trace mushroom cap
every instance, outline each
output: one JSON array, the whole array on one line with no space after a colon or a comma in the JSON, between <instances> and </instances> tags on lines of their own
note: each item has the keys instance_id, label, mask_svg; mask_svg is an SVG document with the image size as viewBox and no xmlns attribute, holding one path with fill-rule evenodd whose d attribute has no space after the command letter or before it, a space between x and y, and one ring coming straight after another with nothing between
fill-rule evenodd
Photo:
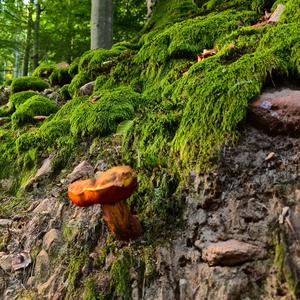
<instances>
[{"instance_id":1,"label":"mushroom cap","mask_svg":"<svg viewBox=\"0 0 300 300\"><path fill-rule=\"evenodd\" d=\"M137 184L137 177L134 171L131 167L127 166L118 166L110 169L104 172L97 178L76 181L68 186L68 195L70 199L75 205L82 206L87 206L95 204L114 204L120 201L127 199L133 193L136 188Z\"/></svg>"}]
</instances>

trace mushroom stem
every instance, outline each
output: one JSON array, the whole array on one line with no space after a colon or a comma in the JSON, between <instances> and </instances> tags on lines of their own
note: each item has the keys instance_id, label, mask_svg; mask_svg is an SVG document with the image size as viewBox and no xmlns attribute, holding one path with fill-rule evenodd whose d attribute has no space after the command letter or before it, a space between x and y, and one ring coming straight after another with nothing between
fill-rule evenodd
<instances>
[{"instance_id":1,"label":"mushroom stem","mask_svg":"<svg viewBox=\"0 0 300 300\"><path fill-rule=\"evenodd\" d=\"M119 240L127 241L130 239L134 239L140 236L142 232L142 228L140 223L136 217L136 216L132 215L125 201L121 201L112 205L110 204L102 204L103 218L106 223L108 227L110 232Z\"/></svg>"}]
</instances>

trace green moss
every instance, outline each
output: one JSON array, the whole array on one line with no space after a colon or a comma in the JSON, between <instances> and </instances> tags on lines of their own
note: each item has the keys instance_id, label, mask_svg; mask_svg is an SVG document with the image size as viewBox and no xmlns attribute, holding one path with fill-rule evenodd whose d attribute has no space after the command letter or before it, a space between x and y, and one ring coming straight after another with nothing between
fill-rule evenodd
<instances>
[{"instance_id":1,"label":"green moss","mask_svg":"<svg viewBox=\"0 0 300 300\"><path fill-rule=\"evenodd\" d=\"M79 57L75 59L74 59L69 68L69 74L72 76L70 77L74 77L77 73L78 75L78 66L80 58Z\"/></svg>"},{"instance_id":2,"label":"green moss","mask_svg":"<svg viewBox=\"0 0 300 300\"><path fill-rule=\"evenodd\" d=\"M67 67L63 68L57 68L54 70L53 71L49 78L49 80L52 86L57 85L62 86L71 82L71 76L69 73L69 68Z\"/></svg>"},{"instance_id":3,"label":"green moss","mask_svg":"<svg viewBox=\"0 0 300 300\"><path fill-rule=\"evenodd\" d=\"M164 28L169 25L179 22L185 19L193 16L199 12L198 8L192 0L172 0L168 1L157 1L154 8L153 15L150 21L147 25L146 29L150 28L154 28L155 34L159 29Z\"/></svg>"},{"instance_id":4,"label":"green moss","mask_svg":"<svg viewBox=\"0 0 300 300\"><path fill-rule=\"evenodd\" d=\"M13 126L20 126L26 123L30 123L33 122L33 117L39 115L45 115L47 116L51 114L57 112L58 108L53 102L46 97L38 95L30 98L18 107L16 111L12 116L12 120Z\"/></svg>"},{"instance_id":5,"label":"green moss","mask_svg":"<svg viewBox=\"0 0 300 300\"><path fill-rule=\"evenodd\" d=\"M53 71L57 68L54 64L41 64L35 69L32 75L36 77L45 78L49 78L49 77Z\"/></svg>"},{"instance_id":6,"label":"green moss","mask_svg":"<svg viewBox=\"0 0 300 300\"><path fill-rule=\"evenodd\" d=\"M69 92L69 87L70 85L68 84L66 84L62 86L59 91L60 96L65 100L70 100L71 98L71 96Z\"/></svg>"},{"instance_id":7,"label":"green moss","mask_svg":"<svg viewBox=\"0 0 300 300\"><path fill-rule=\"evenodd\" d=\"M41 91L49 87L47 83L41 79L37 77L32 77L34 76L30 77L22 77L14 79L11 84L11 92L14 93L22 91L34 90L35 91Z\"/></svg>"},{"instance_id":8,"label":"green moss","mask_svg":"<svg viewBox=\"0 0 300 300\"><path fill-rule=\"evenodd\" d=\"M180 122L180 113L169 112L169 114L158 113L154 114L150 113L135 120L135 124L131 126L124 139L126 142L125 149L131 148L137 155L137 161L136 166L139 168L144 167L148 168L161 167L166 167L168 164L170 144L173 139Z\"/></svg>"},{"instance_id":9,"label":"green moss","mask_svg":"<svg viewBox=\"0 0 300 300\"><path fill-rule=\"evenodd\" d=\"M85 250L81 250L83 251L81 253L77 253L71 256L68 265L68 269L67 267L66 273L68 284L67 289L68 293L72 293L76 287L78 283L78 281L81 275L81 272L82 268L86 262L87 258L87 254Z\"/></svg>"},{"instance_id":10,"label":"green moss","mask_svg":"<svg viewBox=\"0 0 300 300\"><path fill-rule=\"evenodd\" d=\"M97 263L102 267L105 265L105 261L107 256L111 253L113 253L117 250L117 246L116 245L113 237L111 236L113 235L108 235L107 239L106 237L105 245L100 249Z\"/></svg>"},{"instance_id":11,"label":"green moss","mask_svg":"<svg viewBox=\"0 0 300 300\"><path fill-rule=\"evenodd\" d=\"M90 80L90 79L89 75L85 72L81 72L76 75L75 76L72 80L69 86L68 90L70 94L72 97L76 97L80 88L81 87L85 84L89 82Z\"/></svg>"},{"instance_id":12,"label":"green moss","mask_svg":"<svg viewBox=\"0 0 300 300\"><path fill-rule=\"evenodd\" d=\"M299 0L296 0L292 1L286 1L285 7L286 6L280 21L280 23L290 23L294 22L299 24L300 22L300 2ZM279 1L278 4L283 2L284 1Z\"/></svg>"},{"instance_id":13,"label":"green moss","mask_svg":"<svg viewBox=\"0 0 300 300\"><path fill-rule=\"evenodd\" d=\"M252 9L258 11L263 12L268 9L270 9L275 0L255 0L251 1L243 0L233 0L229 1L215 0L204 1L198 0L199 5L201 5L201 13L206 13L212 11L220 11L225 10L230 8L234 8L240 10Z\"/></svg>"},{"instance_id":14,"label":"green moss","mask_svg":"<svg viewBox=\"0 0 300 300\"><path fill-rule=\"evenodd\" d=\"M103 136L115 131L119 123L125 120L133 119L135 110L141 102L141 98L139 94L135 92L131 89L126 87L121 87L113 90L104 90L98 95L99 99L94 103L90 102L86 102L77 107L71 117L71 131L73 135L85 135L94 136L98 135Z\"/></svg>"},{"instance_id":15,"label":"green moss","mask_svg":"<svg viewBox=\"0 0 300 300\"><path fill-rule=\"evenodd\" d=\"M98 74L102 73L106 73L110 71L111 67L115 64L116 58L121 54L121 50L116 50L96 49L98 50L94 50L93 54L88 64L86 69L91 77L92 79L96 78Z\"/></svg>"},{"instance_id":16,"label":"green moss","mask_svg":"<svg viewBox=\"0 0 300 300\"><path fill-rule=\"evenodd\" d=\"M4 178L9 177L9 176L14 170L15 163L17 155L15 145L15 139L16 137L12 131L1 128L0 129L0 178Z\"/></svg>"},{"instance_id":17,"label":"green moss","mask_svg":"<svg viewBox=\"0 0 300 300\"><path fill-rule=\"evenodd\" d=\"M96 286L93 279L91 278L87 278L84 282L83 300L95 300L100 299L97 296L98 292L96 288Z\"/></svg>"},{"instance_id":18,"label":"green moss","mask_svg":"<svg viewBox=\"0 0 300 300\"><path fill-rule=\"evenodd\" d=\"M78 72L86 71L89 63L93 57L96 50L88 50L80 57L78 65Z\"/></svg>"},{"instance_id":19,"label":"green moss","mask_svg":"<svg viewBox=\"0 0 300 300\"><path fill-rule=\"evenodd\" d=\"M171 58L196 58L196 54L202 52L204 48L208 49L213 47L216 40L225 34L237 29L241 23L248 24L256 19L257 15L252 12L225 11L220 13L213 13L207 16L190 19L176 24L149 38L136 56L135 60L140 63L146 63L151 66L152 65L162 64Z\"/></svg>"},{"instance_id":20,"label":"green moss","mask_svg":"<svg viewBox=\"0 0 300 300\"><path fill-rule=\"evenodd\" d=\"M300 292L300 285L296 270L295 269L290 260L287 246L283 234L279 234L275 239L275 248L274 265L276 269L278 278L280 282L285 281L290 292L291 291L295 296L299 296Z\"/></svg>"},{"instance_id":21,"label":"green moss","mask_svg":"<svg viewBox=\"0 0 300 300\"><path fill-rule=\"evenodd\" d=\"M110 273L111 275L112 284L115 290L115 295L121 297L125 300L130 300L131 298L131 288L130 275L129 271L131 263L130 258L124 255L121 255L118 259L114 261L111 267Z\"/></svg>"},{"instance_id":22,"label":"green moss","mask_svg":"<svg viewBox=\"0 0 300 300\"><path fill-rule=\"evenodd\" d=\"M19 92L12 95L9 99L9 110L12 112L16 110L19 106L25 102L30 98L34 96L39 95L37 92L29 91L22 91L24 92Z\"/></svg>"},{"instance_id":23,"label":"green moss","mask_svg":"<svg viewBox=\"0 0 300 300\"><path fill-rule=\"evenodd\" d=\"M36 132L37 134L37 130L33 130L35 131L26 132L20 135L16 140L16 149L19 154L29 150L29 149L34 148L37 146L37 140L38 138Z\"/></svg>"}]
</instances>

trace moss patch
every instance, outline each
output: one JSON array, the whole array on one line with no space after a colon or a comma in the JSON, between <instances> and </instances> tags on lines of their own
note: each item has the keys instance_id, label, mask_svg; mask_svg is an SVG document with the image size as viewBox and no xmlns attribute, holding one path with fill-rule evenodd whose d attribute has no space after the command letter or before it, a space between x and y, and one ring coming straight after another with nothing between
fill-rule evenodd
<instances>
[{"instance_id":1,"label":"moss patch","mask_svg":"<svg viewBox=\"0 0 300 300\"><path fill-rule=\"evenodd\" d=\"M51 114L57 112L58 108L53 102L46 97L38 95L30 98L18 107L16 111L12 116L12 120L13 126L20 126L26 123L30 123L33 122L33 117L39 115L43 115L47 116Z\"/></svg>"},{"instance_id":2,"label":"moss patch","mask_svg":"<svg viewBox=\"0 0 300 300\"><path fill-rule=\"evenodd\" d=\"M54 70L53 71L49 77L49 80L52 86L55 85L64 86L62 85L69 84L71 81L71 76L69 73L69 68L65 67L67 68L57 68Z\"/></svg>"},{"instance_id":3,"label":"moss patch","mask_svg":"<svg viewBox=\"0 0 300 300\"><path fill-rule=\"evenodd\" d=\"M77 107L71 117L71 131L73 135L82 135L97 136L95 135L103 136L113 132L116 130L118 124L122 121L134 118L134 110L141 104L141 99L140 95L129 88L125 87L121 87L114 90L104 90L96 97L100 97L95 102L89 101L84 103Z\"/></svg>"},{"instance_id":4,"label":"moss patch","mask_svg":"<svg viewBox=\"0 0 300 300\"><path fill-rule=\"evenodd\" d=\"M41 79L37 77L32 77L22 77L14 79L11 84L11 92L14 93L22 91L34 90L35 91L41 91L45 89L50 86L47 83Z\"/></svg>"},{"instance_id":5,"label":"moss patch","mask_svg":"<svg viewBox=\"0 0 300 300\"><path fill-rule=\"evenodd\" d=\"M38 93L31 91L22 91L24 92L19 92L12 95L9 100L9 110L12 112L16 110L19 106L25 102L30 98L34 96L39 95Z\"/></svg>"}]
</instances>

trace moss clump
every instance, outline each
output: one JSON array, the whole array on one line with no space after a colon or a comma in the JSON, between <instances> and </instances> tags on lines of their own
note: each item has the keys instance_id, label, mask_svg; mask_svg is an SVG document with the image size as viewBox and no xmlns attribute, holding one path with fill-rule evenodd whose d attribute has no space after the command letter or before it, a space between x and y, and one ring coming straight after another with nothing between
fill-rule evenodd
<instances>
[{"instance_id":1,"label":"moss clump","mask_svg":"<svg viewBox=\"0 0 300 300\"><path fill-rule=\"evenodd\" d=\"M120 87L113 90L104 90L98 95L99 99L94 103L90 102L86 102L78 106L71 117L71 131L73 135L103 136L113 132L116 130L118 124L122 121L132 119L134 116L135 109L141 104L141 96L128 87Z\"/></svg>"},{"instance_id":2,"label":"moss clump","mask_svg":"<svg viewBox=\"0 0 300 300\"><path fill-rule=\"evenodd\" d=\"M55 120L51 120L48 122L44 122L41 126L38 131L38 135L42 144L52 148L59 145L60 141L61 141L60 138L65 137L69 134L70 130L70 124L69 120L61 119L62 120L57 120L53 119Z\"/></svg>"},{"instance_id":3,"label":"moss clump","mask_svg":"<svg viewBox=\"0 0 300 300\"><path fill-rule=\"evenodd\" d=\"M145 116L139 118L135 120L135 124L132 124L128 130L124 139L126 142L125 149L131 148L134 152L138 153L136 164L138 168L146 167L144 168L164 167L168 167L169 152L170 146L176 131L179 125L181 114L174 112L169 112L169 114L159 113L149 113Z\"/></svg>"},{"instance_id":4,"label":"moss clump","mask_svg":"<svg viewBox=\"0 0 300 300\"><path fill-rule=\"evenodd\" d=\"M81 87L85 84L89 82L90 80L90 76L85 72L81 72L76 75L75 76L72 80L68 88L68 90L71 96L74 97L78 96L78 92L80 88Z\"/></svg>"},{"instance_id":5,"label":"moss clump","mask_svg":"<svg viewBox=\"0 0 300 300\"><path fill-rule=\"evenodd\" d=\"M131 288L130 275L129 271L131 264L130 258L124 255L122 255L112 264L110 272L111 275L112 285L115 291L115 295L121 297L126 300L130 300L131 298Z\"/></svg>"},{"instance_id":6,"label":"moss clump","mask_svg":"<svg viewBox=\"0 0 300 300\"><path fill-rule=\"evenodd\" d=\"M65 100L70 100L71 98L71 96L69 92L69 84L66 84L60 88L59 93L61 97Z\"/></svg>"},{"instance_id":7,"label":"moss clump","mask_svg":"<svg viewBox=\"0 0 300 300\"><path fill-rule=\"evenodd\" d=\"M87 255L86 251L82 251L81 253L77 253L71 256L68 265L68 267L66 271L67 281L68 279L68 285L67 289L68 293L72 293L76 287L81 274L81 270L85 263L86 263Z\"/></svg>"},{"instance_id":8,"label":"moss clump","mask_svg":"<svg viewBox=\"0 0 300 300\"><path fill-rule=\"evenodd\" d=\"M115 63L117 57L121 54L121 50L114 50L98 49L93 52L93 55L90 60L88 64L86 69L91 77L92 78L96 78L97 75L101 73L105 73L109 72L111 68Z\"/></svg>"},{"instance_id":9,"label":"moss clump","mask_svg":"<svg viewBox=\"0 0 300 300\"><path fill-rule=\"evenodd\" d=\"M55 85L64 86L62 85L69 84L71 81L71 76L68 71L70 69L67 67L63 68L57 68L54 70L53 71L49 78L49 80L52 86Z\"/></svg>"},{"instance_id":10,"label":"moss clump","mask_svg":"<svg viewBox=\"0 0 300 300\"><path fill-rule=\"evenodd\" d=\"M32 75L36 77L44 78L45 79L49 78L49 77L53 71L57 68L54 64L41 64L35 69Z\"/></svg>"},{"instance_id":11,"label":"moss clump","mask_svg":"<svg viewBox=\"0 0 300 300\"><path fill-rule=\"evenodd\" d=\"M69 70L68 71L70 75L73 78L77 73L78 75L78 66L80 58L78 56L77 58L73 60L73 61L69 67Z\"/></svg>"},{"instance_id":12,"label":"moss clump","mask_svg":"<svg viewBox=\"0 0 300 300\"><path fill-rule=\"evenodd\" d=\"M40 78L31 76L32 77L22 77L14 79L11 84L11 92L14 93L24 91L32 90L37 91L41 91L45 89L50 86L47 83L41 79Z\"/></svg>"},{"instance_id":13,"label":"moss clump","mask_svg":"<svg viewBox=\"0 0 300 300\"><path fill-rule=\"evenodd\" d=\"M283 234L277 234L276 238L275 239L275 250L274 265L278 274L278 278L280 282L284 281L287 285L288 288L297 298L300 294L300 283L298 277L297 272L295 268L291 262L288 251L285 239Z\"/></svg>"},{"instance_id":14,"label":"moss clump","mask_svg":"<svg viewBox=\"0 0 300 300\"><path fill-rule=\"evenodd\" d=\"M135 58L138 63L147 63L149 67L164 63L171 58L186 58L195 58L197 53L201 53L204 48L208 49L213 47L215 41L223 35L236 29L240 26L241 22L245 24L249 24L257 18L256 13L244 11L243 12L231 11L225 11L220 13L213 13L204 17L199 17L174 24L174 25L153 36L147 40Z\"/></svg>"},{"instance_id":15,"label":"moss clump","mask_svg":"<svg viewBox=\"0 0 300 300\"><path fill-rule=\"evenodd\" d=\"M250 9L258 11L263 12L268 9L270 9L275 0L255 0L251 1L243 0L232 0L228 1L216 0L202 1L204 0L199 0L195 2L200 6L200 9L201 13L207 13L211 11L222 11L228 9L234 8L238 10L242 10Z\"/></svg>"},{"instance_id":16,"label":"moss clump","mask_svg":"<svg viewBox=\"0 0 300 300\"><path fill-rule=\"evenodd\" d=\"M33 122L33 117L39 115L44 115L48 116L53 113L57 112L58 108L53 102L46 97L39 95L30 98L25 102L18 107L16 111L12 116L12 120L13 126L19 126L24 124Z\"/></svg>"},{"instance_id":17,"label":"moss clump","mask_svg":"<svg viewBox=\"0 0 300 300\"><path fill-rule=\"evenodd\" d=\"M19 154L20 154L29 150L36 147L37 146L38 138L36 132L37 132L35 129L34 131L26 132L19 136L16 140L16 149L18 153Z\"/></svg>"},{"instance_id":18,"label":"moss clump","mask_svg":"<svg viewBox=\"0 0 300 300\"><path fill-rule=\"evenodd\" d=\"M0 128L0 178L10 177L9 176L13 171L13 167L15 164L16 159L17 155L15 145L15 136L11 130L7 130L2 128Z\"/></svg>"},{"instance_id":19,"label":"moss clump","mask_svg":"<svg viewBox=\"0 0 300 300\"><path fill-rule=\"evenodd\" d=\"M83 300L96 300L100 298L96 295L100 292L98 292L95 284L93 279L91 278L87 278L84 282Z\"/></svg>"},{"instance_id":20,"label":"moss clump","mask_svg":"<svg viewBox=\"0 0 300 300\"><path fill-rule=\"evenodd\" d=\"M22 91L24 92L19 92L12 95L9 100L9 110L12 112L16 110L20 105L24 103L30 98L34 96L39 95L38 93L31 91Z\"/></svg>"}]
</instances>

